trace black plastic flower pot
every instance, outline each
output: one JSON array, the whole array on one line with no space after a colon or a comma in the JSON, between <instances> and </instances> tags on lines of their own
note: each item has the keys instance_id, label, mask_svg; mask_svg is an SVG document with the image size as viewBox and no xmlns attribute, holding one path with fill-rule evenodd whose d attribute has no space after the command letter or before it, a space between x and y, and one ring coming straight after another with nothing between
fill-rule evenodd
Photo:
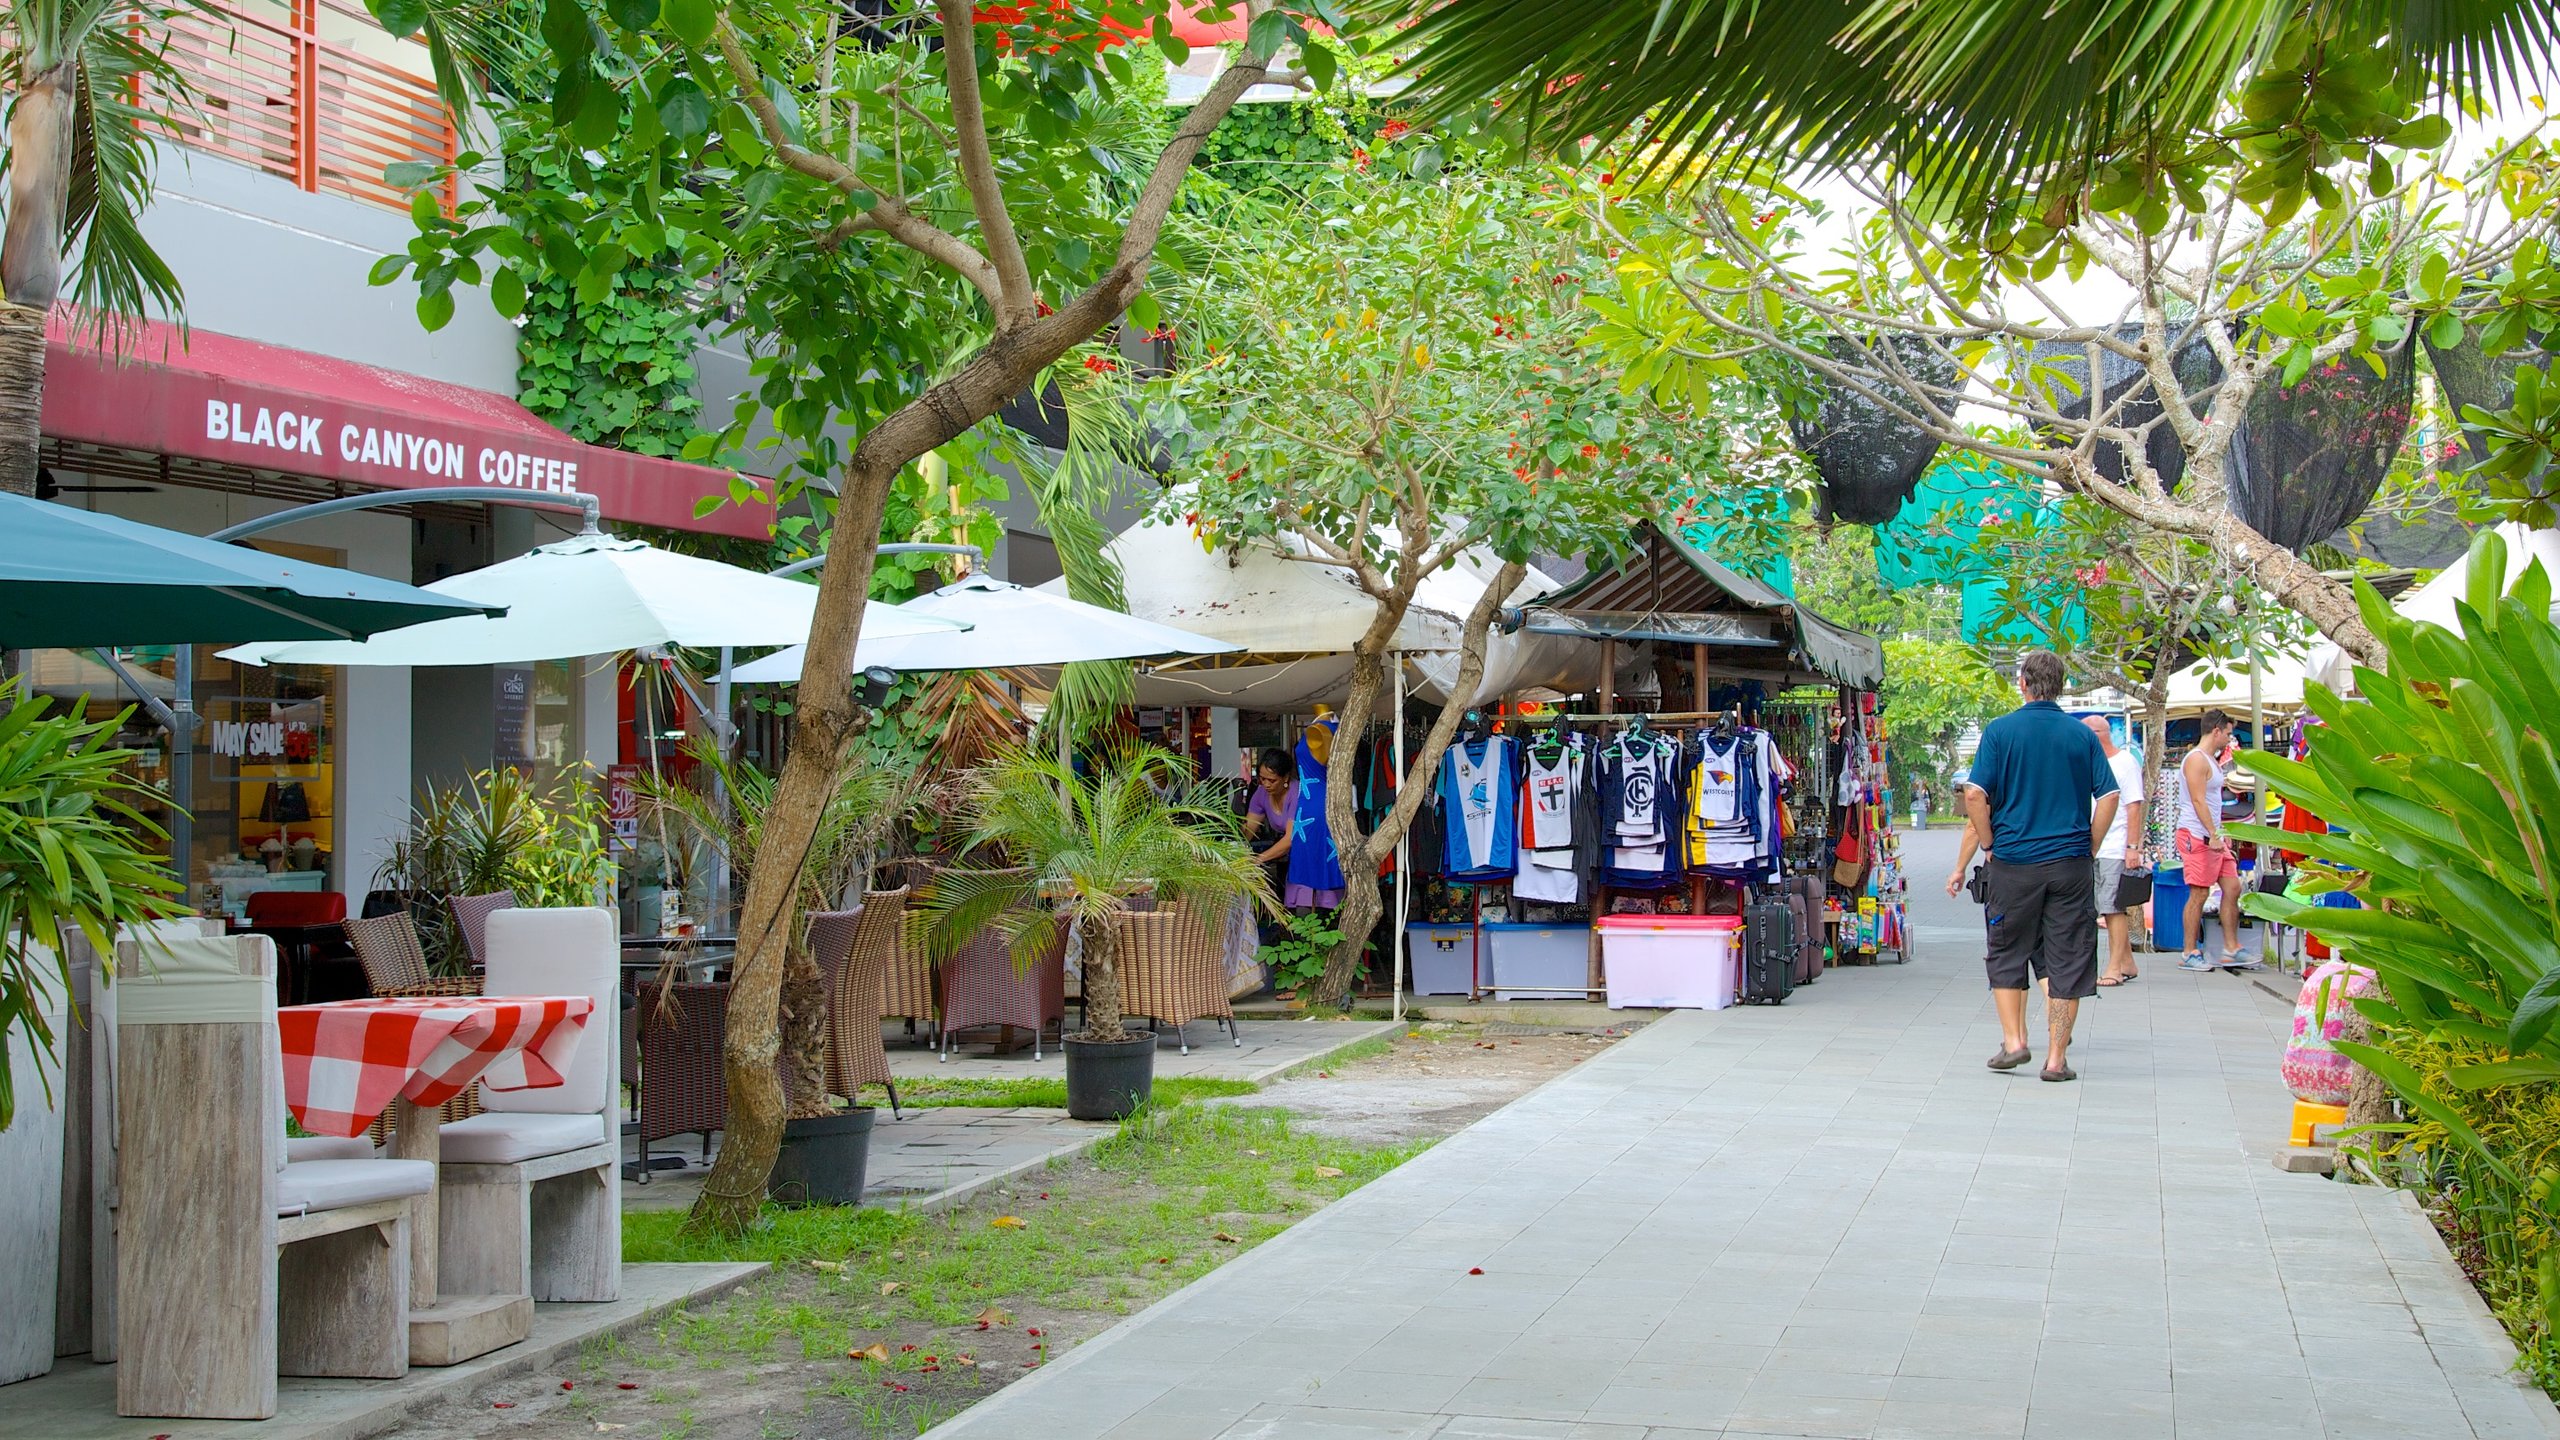
<instances>
[{"instance_id":1,"label":"black plastic flower pot","mask_svg":"<svg viewBox=\"0 0 2560 1440\"><path fill-rule=\"evenodd\" d=\"M789 1206L816 1205L859 1205L864 1190L869 1145L876 1109L857 1107L826 1116L785 1121L782 1143L769 1180L768 1193L775 1202Z\"/></svg>"},{"instance_id":2,"label":"black plastic flower pot","mask_svg":"<svg viewBox=\"0 0 2560 1440\"><path fill-rule=\"evenodd\" d=\"M1148 1032L1115 1042L1090 1041L1069 1036L1065 1039L1067 1106L1072 1119L1115 1122L1126 1118L1144 1104L1151 1094L1156 1037Z\"/></svg>"}]
</instances>

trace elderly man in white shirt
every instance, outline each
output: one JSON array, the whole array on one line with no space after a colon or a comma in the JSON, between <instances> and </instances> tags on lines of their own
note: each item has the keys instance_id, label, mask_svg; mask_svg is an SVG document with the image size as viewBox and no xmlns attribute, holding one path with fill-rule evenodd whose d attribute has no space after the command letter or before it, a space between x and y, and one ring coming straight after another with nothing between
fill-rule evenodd
<instances>
[{"instance_id":1,"label":"elderly man in white shirt","mask_svg":"<svg viewBox=\"0 0 2560 1440\"><path fill-rule=\"evenodd\" d=\"M2139 977L2132 960L2132 915L2117 899L2124 875L2142 873L2148 868L2141 854L2146 792L2140 764L2134 755L2116 744L2109 720L2093 715L2085 721L2104 751L2122 800L2116 822L2097 849L2095 885L2098 911L2108 937L2108 961L2097 983L2103 987L2116 987Z\"/></svg>"}]
</instances>

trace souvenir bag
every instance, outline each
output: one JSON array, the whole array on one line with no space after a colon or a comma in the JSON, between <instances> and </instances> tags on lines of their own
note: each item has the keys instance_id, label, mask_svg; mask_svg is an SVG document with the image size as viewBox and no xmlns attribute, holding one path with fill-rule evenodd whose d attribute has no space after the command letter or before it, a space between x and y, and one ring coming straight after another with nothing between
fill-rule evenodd
<instances>
[{"instance_id":1,"label":"souvenir bag","mask_svg":"<svg viewBox=\"0 0 2560 1440\"><path fill-rule=\"evenodd\" d=\"M2354 1063L2333 1047L2343 1032L2351 1000L2372 992L2377 976L2368 968L2335 959L2314 968L2301 989L2281 1066L2284 1081L2298 1100L2325 1105L2345 1105L2354 1074Z\"/></svg>"}]
</instances>

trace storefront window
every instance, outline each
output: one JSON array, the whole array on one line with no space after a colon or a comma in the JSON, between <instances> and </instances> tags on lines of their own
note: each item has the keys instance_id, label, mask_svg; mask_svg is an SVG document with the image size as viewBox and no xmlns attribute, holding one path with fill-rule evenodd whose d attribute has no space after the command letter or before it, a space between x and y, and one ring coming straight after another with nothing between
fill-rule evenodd
<instances>
[{"instance_id":1,"label":"storefront window","mask_svg":"<svg viewBox=\"0 0 2560 1440\"><path fill-rule=\"evenodd\" d=\"M337 857L336 723L340 704L334 667L234 665L202 646L197 657L196 707L203 718L197 746L192 873L202 904L238 912L248 894L261 889L330 889Z\"/></svg>"}]
</instances>

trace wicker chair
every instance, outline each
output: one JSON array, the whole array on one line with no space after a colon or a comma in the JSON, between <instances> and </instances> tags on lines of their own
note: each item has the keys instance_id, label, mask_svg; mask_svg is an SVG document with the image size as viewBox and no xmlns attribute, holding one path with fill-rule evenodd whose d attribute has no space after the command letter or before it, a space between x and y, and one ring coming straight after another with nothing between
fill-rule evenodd
<instances>
[{"instance_id":1,"label":"wicker chair","mask_svg":"<svg viewBox=\"0 0 2560 1440\"><path fill-rule=\"evenodd\" d=\"M908 903L913 892L909 885L893 889L867 891L859 910L864 918L853 939L853 955L858 958L876 958L882 974L881 1019L901 1018L907 1021L910 1034L916 1034L920 1025L939 1031L940 1019L933 963L923 946L913 942L907 934Z\"/></svg>"},{"instance_id":2,"label":"wicker chair","mask_svg":"<svg viewBox=\"0 0 2560 1440\"><path fill-rule=\"evenodd\" d=\"M431 974L413 922L405 912L349 920L342 923L372 994L378 997L478 995L481 991L480 981L466 977L438 977Z\"/></svg>"},{"instance_id":3,"label":"wicker chair","mask_svg":"<svg viewBox=\"0 0 2560 1440\"><path fill-rule=\"evenodd\" d=\"M722 1061L722 1042L730 986L725 982L648 983L641 988L637 1015L642 1054L638 1132L640 1151L638 1176L645 1184L650 1173L650 1142L686 1133L701 1134L703 1159L709 1159L711 1133L725 1128L728 1099Z\"/></svg>"},{"instance_id":4,"label":"wicker chair","mask_svg":"<svg viewBox=\"0 0 2560 1440\"><path fill-rule=\"evenodd\" d=\"M1119 917L1116 927L1116 962L1121 982L1123 1015L1174 1024L1183 1054L1189 1053L1185 1028L1190 1019L1208 1016L1223 1021L1238 1047L1241 1043L1229 998L1223 938L1201 922L1198 912L1185 905L1166 905L1150 913L1130 912Z\"/></svg>"},{"instance_id":5,"label":"wicker chair","mask_svg":"<svg viewBox=\"0 0 2560 1440\"><path fill-rule=\"evenodd\" d=\"M449 903L454 922L462 933L472 966L476 970L485 968L487 952L486 931L487 915L496 910L516 908L518 903L511 889L484 894L452 897Z\"/></svg>"},{"instance_id":6,"label":"wicker chair","mask_svg":"<svg viewBox=\"0 0 2560 1440\"><path fill-rule=\"evenodd\" d=\"M864 929L871 925L867 904L848 911L814 913L810 922L810 946L828 985L826 1079L828 1092L856 1102L862 1084L878 1084L886 1088L894 1115L903 1115L882 1039L882 957L877 949L866 952L860 943Z\"/></svg>"},{"instance_id":7,"label":"wicker chair","mask_svg":"<svg viewBox=\"0 0 2560 1440\"><path fill-rule=\"evenodd\" d=\"M991 926L973 936L940 966L938 976L943 1060L949 1059L953 1035L971 1028L990 1025L1031 1030L1035 1060L1041 1058L1042 1037L1052 1025L1063 1031L1065 1015L1064 928L1046 953L1027 969L1015 966L1008 942L998 927Z\"/></svg>"}]
</instances>

